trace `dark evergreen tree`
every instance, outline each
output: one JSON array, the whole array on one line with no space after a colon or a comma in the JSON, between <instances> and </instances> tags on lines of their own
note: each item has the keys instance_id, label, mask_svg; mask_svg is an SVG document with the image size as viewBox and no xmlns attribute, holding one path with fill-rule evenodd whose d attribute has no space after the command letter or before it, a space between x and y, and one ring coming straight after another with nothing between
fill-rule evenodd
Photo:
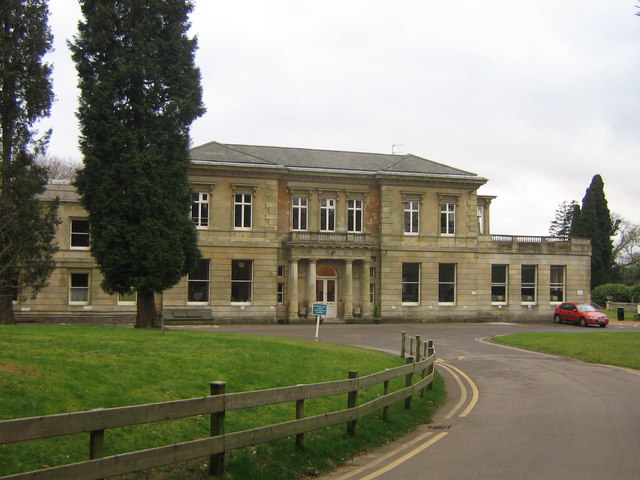
<instances>
[{"instance_id":1,"label":"dark evergreen tree","mask_svg":"<svg viewBox=\"0 0 640 480\"><path fill-rule=\"evenodd\" d=\"M195 267L199 256L195 227L188 216L192 194L188 182L190 124L204 112L199 70L194 64L196 40L187 36L192 2L184 0L114 0L108 1L80 0L83 17L79 24L79 32L70 45L79 75L80 103L77 115L81 126L80 144L85 163L74 181L88 214L91 227L91 250L104 277L102 288L109 293L137 292L137 328L151 327L156 319L155 295L174 285Z\"/></svg>"},{"instance_id":2,"label":"dark evergreen tree","mask_svg":"<svg viewBox=\"0 0 640 480\"><path fill-rule=\"evenodd\" d=\"M575 200L569 201L563 201L556 210L554 219L551 223L549 230L549 234L552 236L563 237L568 237L570 233L574 215L578 204Z\"/></svg>"},{"instance_id":3,"label":"dark evergreen tree","mask_svg":"<svg viewBox=\"0 0 640 480\"><path fill-rule=\"evenodd\" d=\"M592 288L609 282L613 266L613 247L612 236L616 233L617 223L612 221L604 191L604 184L600 175L595 175L592 179L591 183L585 194L579 214L575 217L571 232L571 237L590 238L592 247L591 270L591 284Z\"/></svg>"},{"instance_id":4,"label":"dark evergreen tree","mask_svg":"<svg viewBox=\"0 0 640 480\"><path fill-rule=\"evenodd\" d=\"M47 169L36 164L35 158L44 152L50 132L37 139L36 122L49 114L53 97L51 81L51 66L43 61L43 57L52 48L52 37L48 24L48 7L45 0L4 0L0 12L0 128L1 132L0 195L0 323L15 323L12 300L19 296L34 297L46 282L55 265L53 259L56 248L53 241L57 224L57 202L40 202L37 196L44 191L48 178Z\"/></svg>"}]
</instances>

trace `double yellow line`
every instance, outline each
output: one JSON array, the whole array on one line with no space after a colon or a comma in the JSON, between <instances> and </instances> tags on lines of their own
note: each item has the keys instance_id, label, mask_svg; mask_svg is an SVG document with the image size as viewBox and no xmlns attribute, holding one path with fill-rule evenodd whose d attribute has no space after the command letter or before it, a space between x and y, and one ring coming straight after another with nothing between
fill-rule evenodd
<instances>
[{"instance_id":1,"label":"double yellow line","mask_svg":"<svg viewBox=\"0 0 640 480\"><path fill-rule=\"evenodd\" d=\"M437 433L434 437L432 432L426 432L379 457L363 466L355 469L337 478L336 480L346 480L371 469L376 466L383 463L409 448L414 447L403 455L372 472L364 476L358 478L358 480L372 480L391 470L433 445L446 436L448 432ZM439 359L436 361L438 366L446 370L455 380L461 391L461 398L453 408L443 418L448 419L454 417L461 408L466 404L466 408L457 416L462 417L466 417L476 405L479 397L479 392L477 387L470 377L458 368ZM469 395L465 382L469 387L471 391L471 397L468 403ZM427 437L428 440L422 443Z\"/></svg>"}]
</instances>

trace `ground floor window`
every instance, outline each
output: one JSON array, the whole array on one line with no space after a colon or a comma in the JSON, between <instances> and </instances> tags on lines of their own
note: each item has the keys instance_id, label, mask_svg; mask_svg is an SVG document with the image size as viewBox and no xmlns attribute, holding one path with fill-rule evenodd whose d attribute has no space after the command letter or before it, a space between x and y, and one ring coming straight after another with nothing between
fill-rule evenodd
<instances>
[{"instance_id":1,"label":"ground floor window","mask_svg":"<svg viewBox=\"0 0 640 480\"><path fill-rule=\"evenodd\" d=\"M231 295L231 303L250 303L252 300L252 268L253 262L250 260L232 260L232 272Z\"/></svg>"},{"instance_id":2,"label":"ground floor window","mask_svg":"<svg viewBox=\"0 0 640 480\"><path fill-rule=\"evenodd\" d=\"M402 304L419 304L420 280L420 263L402 263Z\"/></svg>"},{"instance_id":3,"label":"ground floor window","mask_svg":"<svg viewBox=\"0 0 640 480\"><path fill-rule=\"evenodd\" d=\"M496 264L497 265L492 265L491 276L491 303L507 303L507 284L508 266Z\"/></svg>"},{"instance_id":4,"label":"ground floor window","mask_svg":"<svg viewBox=\"0 0 640 480\"><path fill-rule=\"evenodd\" d=\"M118 294L117 300L117 304L120 305L135 305L137 301L137 294L133 289L131 292L124 294Z\"/></svg>"},{"instance_id":5,"label":"ground floor window","mask_svg":"<svg viewBox=\"0 0 640 480\"><path fill-rule=\"evenodd\" d=\"M89 303L89 297L90 275L88 272L70 272L69 277L69 304L76 304L85 305Z\"/></svg>"},{"instance_id":6,"label":"ground floor window","mask_svg":"<svg viewBox=\"0 0 640 480\"><path fill-rule=\"evenodd\" d=\"M565 299L564 295L565 289L565 266L550 266L550 298L551 302L563 302Z\"/></svg>"},{"instance_id":7,"label":"ground floor window","mask_svg":"<svg viewBox=\"0 0 640 480\"><path fill-rule=\"evenodd\" d=\"M280 305L284 304L285 296L285 284L283 283L278 283L277 286L277 304Z\"/></svg>"},{"instance_id":8,"label":"ground floor window","mask_svg":"<svg viewBox=\"0 0 640 480\"><path fill-rule=\"evenodd\" d=\"M201 259L194 270L188 275L188 303L209 303L209 283L210 259Z\"/></svg>"},{"instance_id":9,"label":"ground floor window","mask_svg":"<svg viewBox=\"0 0 640 480\"><path fill-rule=\"evenodd\" d=\"M456 278L456 264L442 263L444 264L439 264L439 289L438 302L442 304L455 304Z\"/></svg>"},{"instance_id":10,"label":"ground floor window","mask_svg":"<svg viewBox=\"0 0 640 480\"><path fill-rule=\"evenodd\" d=\"M371 283L369 286L369 302L373 304L374 302L375 304L375 284Z\"/></svg>"},{"instance_id":11,"label":"ground floor window","mask_svg":"<svg viewBox=\"0 0 640 480\"><path fill-rule=\"evenodd\" d=\"M522 265L521 270L521 303L536 303L537 265Z\"/></svg>"}]
</instances>

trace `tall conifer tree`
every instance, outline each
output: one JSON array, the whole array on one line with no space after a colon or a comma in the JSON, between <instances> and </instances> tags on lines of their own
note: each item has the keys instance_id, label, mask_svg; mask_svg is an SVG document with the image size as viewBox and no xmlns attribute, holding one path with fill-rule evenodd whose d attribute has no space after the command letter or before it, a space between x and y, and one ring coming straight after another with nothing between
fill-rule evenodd
<instances>
[{"instance_id":1,"label":"tall conifer tree","mask_svg":"<svg viewBox=\"0 0 640 480\"><path fill-rule=\"evenodd\" d=\"M81 126L80 144L85 162L75 181L83 206L88 210L91 229L91 250L104 277L102 287L106 292L124 294L136 290L138 302L136 328L150 327L156 319L155 294L173 286L196 265L199 255L195 228L188 215L192 195L188 181L190 124L204 112L199 70L194 64L196 40L187 36L192 2L187 0L80 0L83 18L79 24L79 32L70 45L79 75L80 103L77 115Z\"/></svg>"},{"instance_id":2,"label":"tall conifer tree","mask_svg":"<svg viewBox=\"0 0 640 480\"><path fill-rule=\"evenodd\" d=\"M591 238L592 249L591 268L591 288L608 282L611 274L613 260L612 256L613 248L612 238L617 228L617 223L612 221L604 191L604 183L600 175L596 174L592 179L591 183L584 196L581 209L574 216L571 233L571 237Z\"/></svg>"},{"instance_id":3,"label":"tall conifer tree","mask_svg":"<svg viewBox=\"0 0 640 480\"><path fill-rule=\"evenodd\" d=\"M0 323L15 323L12 300L20 296L35 296L45 284L55 265L53 259L56 248L53 241L57 224L57 202L46 203L38 200L37 196L44 191L48 178L47 169L37 165L35 159L44 152L50 132L37 139L36 122L49 114L53 97L51 81L51 66L42 60L52 46L52 37L48 24L48 8L45 0L4 0L0 9L0 150L1 154L0 171Z\"/></svg>"}]
</instances>

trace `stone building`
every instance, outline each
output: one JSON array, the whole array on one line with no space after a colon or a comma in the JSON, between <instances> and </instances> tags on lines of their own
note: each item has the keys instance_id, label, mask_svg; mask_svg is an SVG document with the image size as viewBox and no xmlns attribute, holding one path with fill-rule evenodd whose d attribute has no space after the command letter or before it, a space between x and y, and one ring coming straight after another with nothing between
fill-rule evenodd
<instances>
[{"instance_id":1,"label":"stone building","mask_svg":"<svg viewBox=\"0 0 640 480\"><path fill-rule=\"evenodd\" d=\"M478 195L477 189L488 181L478 175L415 156L224 144L213 142L192 149L191 183L194 194L191 215L198 232L202 259L195 271L157 298L166 319L214 318L216 322L265 322L294 323L310 321L313 302L327 304L327 318L342 321L407 321L430 322L551 318L554 305L567 300L589 301L591 247L588 240L491 234L490 229L490 204L495 197ZM106 295L100 288L101 276L90 254L90 225L71 185L59 183L50 185L45 195L61 197L57 268L39 298L15 305L18 318L63 321L127 321L135 314L135 294L126 297Z\"/></svg>"}]
</instances>

